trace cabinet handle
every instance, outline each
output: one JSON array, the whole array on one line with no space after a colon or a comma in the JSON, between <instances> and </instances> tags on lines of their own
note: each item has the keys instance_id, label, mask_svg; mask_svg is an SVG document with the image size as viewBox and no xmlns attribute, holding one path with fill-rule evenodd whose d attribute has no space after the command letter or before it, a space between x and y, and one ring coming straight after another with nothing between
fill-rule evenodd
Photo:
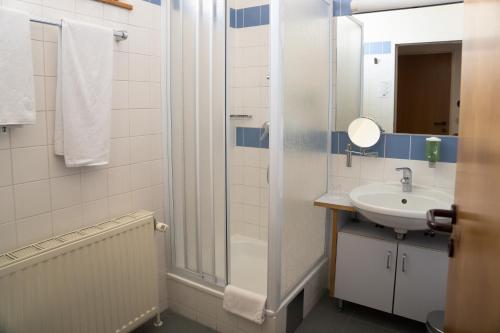
<instances>
[{"instance_id":1,"label":"cabinet handle","mask_svg":"<svg viewBox=\"0 0 500 333\"><path fill-rule=\"evenodd\" d=\"M386 268L389 269L391 269L391 263L392 253L393 252L389 251L388 250L387 255Z\"/></svg>"},{"instance_id":2,"label":"cabinet handle","mask_svg":"<svg viewBox=\"0 0 500 333\"><path fill-rule=\"evenodd\" d=\"M402 256L402 272L405 273L406 271L406 262L407 256L408 255L404 254Z\"/></svg>"}]
</instances>

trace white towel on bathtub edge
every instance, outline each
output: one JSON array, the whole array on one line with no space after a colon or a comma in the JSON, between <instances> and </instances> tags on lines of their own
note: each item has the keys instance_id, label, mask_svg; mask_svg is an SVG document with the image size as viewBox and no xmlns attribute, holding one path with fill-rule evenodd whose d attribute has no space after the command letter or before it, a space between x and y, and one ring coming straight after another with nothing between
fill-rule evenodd
<instances>
[{"instance_id":1,"label":"white towel on bathtub edge","mask_svg":"<svg viewBox=\"0 0 500 333\"><path fill-rule=\"evenodd\" d=\"M55 124L54 142L55 146L54 150L57 155L64 155L65 162L67 167L92 166L108 164L110 151L110 128L112 101L113 53L113 29L92 24L63 19L59 38Z\"/></svg>"},{"instance_id":2,"label":"white towel on bathtub edge","mask_svg":"<svg viewBox=\"0 0 500 333\"><path fill-rule=\"evenodd\" d=\"M36 116L32 53L31 31L29 18L29 14L24 12L12 9L5 8L0 8L0 125L17 125L34 124L36 120Z\"/></svg>"},{"instance_id":3,"label":"white towel on bathtub edge","mask_svg":"<svg viewBox=\"0 0 500 333\"><path fill-rule=\"evenodd\" d=\"M233 285L227 285L224 292L223 307L225 310L239 316L258 324L263 324L265 317L265 312L266 296L240 288Z\"/></svg>"}]
</instances>

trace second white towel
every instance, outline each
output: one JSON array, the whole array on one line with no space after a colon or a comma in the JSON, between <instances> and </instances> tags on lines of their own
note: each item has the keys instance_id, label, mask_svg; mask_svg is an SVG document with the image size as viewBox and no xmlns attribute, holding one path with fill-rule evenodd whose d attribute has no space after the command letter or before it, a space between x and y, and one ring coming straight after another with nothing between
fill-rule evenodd
<instances>
[{"instance_id":1,"label":"second white towel","mask_svg":"<svg viewBox=\"0 0 500 333\"><path fill-rule=\"evenodd\" d=\"M242 317L258 324L263 324L265 317L265 312L266 296L243 289L232 285L229 285L225 287L223 303L223 308L227 311Z\"/></svg>"},{"instance_id":2,"label":"second white towel","mask_svg":"<svg viewBox=\"0 0 500 333\"><path fill-rule=\"evenodd\" d=\"M113 51L113 29L64 19L59 40L59 50L54 140L55 140L55 154L64 155L66 166L70 167L103 165L109 163L110 141L110 128L112 101Z\"/></svg>"}]
</instances>

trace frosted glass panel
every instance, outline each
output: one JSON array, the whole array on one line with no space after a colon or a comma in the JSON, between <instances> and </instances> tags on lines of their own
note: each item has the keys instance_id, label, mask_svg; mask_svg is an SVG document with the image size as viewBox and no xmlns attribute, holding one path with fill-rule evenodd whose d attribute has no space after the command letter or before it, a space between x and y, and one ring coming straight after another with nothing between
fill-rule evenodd
<instances>
[{"instance_id":1,"label":"frosted glass panel","mask_svg":"<svg viewBox=\"0 0 500 333\"><path fill-rule=\"evenodd\" d=\"M327 168L329 128L330 26L331 7L325 1L282 0L281 20L282 28L282 118L283 144L282 181L282 226L281 291L282 299L301 280L308 271L325 253L325 210L315 208L312 202L326 191L327 181Z\"/></svg>"},{"instance_id":2,"label":"frosted glass panel","mask_svg":"<svg viewBox=\"0 0 500 333\"><path fill-rule=\"evenodd\" d=\"M171 2L170 13L170 58L171 144L173 207L173 259L176 267L190 271L208 281L223 284L226 278L225 265L225 82L225 5L223 0L200 1L196 0L176 0Z\"/></svg>"}]
</instances>

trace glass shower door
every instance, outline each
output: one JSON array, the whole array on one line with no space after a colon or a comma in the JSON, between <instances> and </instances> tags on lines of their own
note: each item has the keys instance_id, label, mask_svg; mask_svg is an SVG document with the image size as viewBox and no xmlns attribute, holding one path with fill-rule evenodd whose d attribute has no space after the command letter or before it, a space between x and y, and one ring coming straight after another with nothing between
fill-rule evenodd
<instances>
[{"instance_id":1,"label":"glass shower door","mask_svg":"<svg viewBox=\"0 0 500 333\"><path fill-rule=\"evenodd\" d=\"M325 212L313 206L313 201L326 192L327 187L330 117L330 79L331 75L330 48L331 41L330 28L330 21L332 14L330 2L325 0L304 1L300 0L272 0L271 7L271 112L270 161L271 168L270 203L268 307L275 312L293 289L302 281L309 271L325 258Z\"/></svg>"},{"instance_id":2,"label":"glass shower door","mask_svg":"<svg viewBox=\"0 0 500 333\"><path fill-rule=\"evenodd\" d=\"M268 127L269 121L268 39L269 23L269 5L261 2L257 6L254 1L238 0L240 1L228 1L227 16L227 117L227 146L228 162L227 166L228 204L228 247L229 283L244 289L263 294L267 293L267 244L269 187L268 183L269 147Z\"/></svg>"},{"instance_id":3,"label":"glass shower door","mask_svg":"<svg viewBox=\"0 0 500 333\"><path fill-rule=\"evenodd\" d=\"M174 0L169 3L169 37L168 68L171 77L168 85L170 97L170 139L169 143L171 182L172 251L172 262L176 272L199 278L205 281L223 286L226 281L226 260L225 169L225 2L221 0Z\"/></svg>"}]
</instances>

